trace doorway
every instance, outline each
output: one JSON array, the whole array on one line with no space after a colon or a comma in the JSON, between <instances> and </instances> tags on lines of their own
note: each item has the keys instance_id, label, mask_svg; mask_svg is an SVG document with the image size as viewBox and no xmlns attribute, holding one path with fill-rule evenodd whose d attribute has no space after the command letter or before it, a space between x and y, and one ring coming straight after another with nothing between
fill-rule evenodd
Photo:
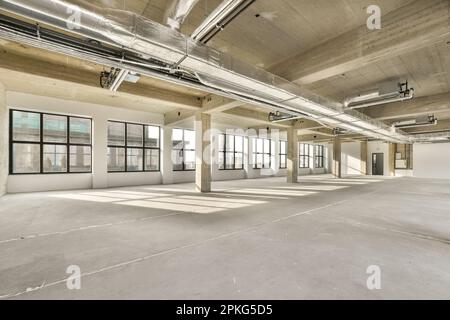
<instances>
[{"instance_id":1,"label":"doorway","mask_svg":"<svg viewBox=\"0 0 450 320\"><path fill-rule=\"evenodd\" d=\"M372 175L384 175L384 154L382 153L373 153L372 156Z\"/></svg>"}]
</instances>

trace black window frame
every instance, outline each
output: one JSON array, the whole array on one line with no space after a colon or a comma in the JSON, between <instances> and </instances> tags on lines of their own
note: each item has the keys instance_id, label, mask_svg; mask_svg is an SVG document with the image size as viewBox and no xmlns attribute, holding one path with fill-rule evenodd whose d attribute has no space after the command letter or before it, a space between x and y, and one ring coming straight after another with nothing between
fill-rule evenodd
<instances>
[{"instance_id":1,"label":"black window frame","mask_svg":"<svg viewBox=\"0 0 450 320\"><path fill-rule=\"evenodd\" d=\"M244 170L244 160L245 138L244 136L236 135L224 134L222 133L217 136L223 136L224 142L223 146L223 150L221 150L221 146L219 145L218 149L218 153L223 155L223 168L220 168L221 163L218 163L220 172L221 171L235 171ZM227 156L226 158L227 153L233 153L233 168L227 168ZM227 148L227 137L233 137L233 151L228 151ZM242 138L242 152L238 151L236 151L236 139L237 137ZM242 157L242 166L240 167L236 167L236 155L241 153Z\"/></svg>"},{"instance_id":2,"label":"black window frame","mask_svg":"<svg viewBox=\"0 0 450 320\"><path fill-rule=\"evenodd\" d=\"M107 120L107 128L109 123L119 123L124 125L125 129L124 133L125 141L124 145L113 145L107 144L107 148L124 149L124 170L116 171L112 171L108 169L107 173L128 173L151 172L161 172L161 127L157 125L144 124L124 121L114 120ZM133 125L142 126L143 135L142 138L142 147L136 146L128 146L128 125ZM142 159L142 170L128 170L128 149L138 149L142 150L143 154ZM158 170L146 170L145 167L146 154L146 150L158 150L159 155L158 164ZM147 127L154 127L158 128L159 137L158 138L158 147L145 147L145 136ZM107 134L107 139L109 142L109 138Z\"/></svg>"},{"instance_id":3,"label":"black window frame","mask_svg":"<svg viewBox=\"0 0 450 320\"><path fill-rule=\"evenodd\" d=\"M310 144L304 143L300 143L299 148L299 168L302 169L309 169L310 167L310 156L311 158L310 151ZM304 147L304 151L307 151L302 153L302 146ZM302 159L304 160L303 163L305 165L302 165Z\"/></svg>"},{"instance_id":4,"label":"black window frame","mask_svg":"<svg viewBox=\"0 0 450 320\"><path fill-rule=\"evenodd\" d=\"M315 148L314 152L315 156L315 168L321 169L324 168L324 155L325 149L323 145L315 145L314 148Z\"/></svg>"},{"instance_id":5,"label":"black window frame","mask_svg":"<svg viewBox=\"0 0 450 320\"><path fill-rule=\"evenodd\" d=\"M253 148L252 152L253 160L253 169L271 169L272 167L272 141L271 139L254 137L253 140ZM257 141L258 139L262 140L263 152L258 152L257 149ZM263 159L262 163L262 167L258 167L257 160L257 155L262 154ZM268 155L269 157L269 168L265 167L264 156ZM269 141L269 152L267 153L265 149L265 140Z\"/></svg>"},{"instance_id":6,"label":"black window frame","mask_svg":"<svg viewBox=\"0 0 450 320\"><path fill-rule=\"evenodd\" d=\"M279 142L279 169L287 169L287 150L288 146L287 141L281 140ZM281 150L282 150L281 146L284 142L285 146L285 153L282 153ZM283 167L281 161L282 156L285 156L285 162Z\"/></svg>"},{"instance_id":7,"label":"black window frame","mask_svg":"<svg viewBox=\"0 0 450 320\"><path fill-rule=\"evenodd\" d=\"M182 160L181 165L182 163L182 169L174 169L172 163L172 171L175 172L189 172L196 171L196 169L186 169L185 158L186 158L185 153L187 151L194 152L195 154L195 143L194 145L194 149L186 149L185 146L185 131L195 132L195 130L189 129L177 128L173 128L172 131L172 137L171 142L172 148L172 152L175 150L182 153ZM174 149L173 146L173 130L181 130L182 132L182 148L178 149Z\"/></svg>"},{"instance_id":8,"label":"black window frame","mask_svg":"<svg viewBox=\"0 0 450 320\"><path fill-rule=\"evenodd\" d=\"M92 174L93 166L93 131L92 118L86 117L63 114L44 112L22 109L11 108L9 111L9 175L35 175L48 174L52 175L59 174ZM16 173L13 169L14 153L13 149L15 144L32 144L40 146L39 164L40 168L39 172ZM14 132L13 113L16 112L39 114L40 121L39 126L40 126L39 141L26 141L14 140L13 134ZM66 160L67 158L66 167L67 167L65 172L44 172L44 145L51 145L66 146ZM44 115L63 117L66 117L66 142L63 143L59 142L44 142ZM70 171L70 146L75 146L90 147L91 152L90 171ZM89 120L90 122L90 144L74 143L70 143L70 118Z\"/></svg>"}]
</instances>

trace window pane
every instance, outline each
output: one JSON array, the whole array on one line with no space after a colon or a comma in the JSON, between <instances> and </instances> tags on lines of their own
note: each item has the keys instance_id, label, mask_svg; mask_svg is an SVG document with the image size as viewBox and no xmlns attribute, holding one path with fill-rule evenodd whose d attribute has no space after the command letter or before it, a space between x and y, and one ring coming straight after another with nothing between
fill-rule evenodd
<instances>
[{"instance_id":1,"label":"window pane","mask_svg":"<svg viewBox=\"0 0 450 320\"><path fill-rule=\"evenodd\" d=\"M184 148L187 149L195 150L195 131L189 130L184 130L184 141L185 143Z\"/></svg>"},{"instance_id":2,"label":"window pane","mask_svg":"<svg viewBox=\"0 0 450 320\"><path fill-rule=\"evenodd\" d=\"M70 143L85 144L90 144L91 142L91 120L89 119L78 118L70 117L69 122L70 120Z\"/></svg>"},{"instance_id":3,"label":"window pane","mask_svg":"<svg viewBox=\"0 0 450 320\"><path fill-rule=\"evenodd\" d=\"M148 171L159 171L159 164L160 160L159 155L159 150L157 149L146 149L145 152L145 170Z\"/></svg>"},{"instance_id":4,"label":"window pane","mask_svg":"<svg viewBox=\"0 0 450 320\"><path fill-rule=\"evenodd\" d=\"M280 158L280 168L286 168L287 166L286 155L281 155Z\"/></svg>"},{"instance_id":5,"label":"window pane","mask_svg":"<svg viewBox=\"0 0 450 320\"><path fill-rule=\"evenodd\" d=\"M40 142L40 114L36 113L23 112L19 111L13 111L13 140L18 141L25 141Z\"/></svg>"},{"instance_id":6,"label":"window pane","mask_svg":"<svg viewBox=\"0 0 450 320\"><path fill-rule=\"evenodd\" d=\"M225 151L225 138L224 140L225 135L221 134L219 134L218 137L218 150L221 151Z\"/></svg>"},{"instance_id":7,"label":"window pane","mask_svg":"<svg viewBox=\"0 0 450 320\"><path fill-rule=\"evenodd\" d=\"M43 142L67 143L67 117L63 116L52 115L44 114L43 117Z\"/></svg>"},{"instance_id":8,"label":"window pane","mask_svg":"<svg viewBox=\"0 0 450 320\"><path fill-rule=\"evenodd\" d=\"M145 143L145 147L159 148L160 142L159 144L160 134L160 128L155 126L146 126Z\"/></svg>"},{"instance_id":9,"label":"window pane","mask_svg":"<svg viewBox=\"0 0 450 320\"><path fill-rule=\"evenodd\" d=\"M241 136L236 136L235 139L235 151L238 152L243 152L244 150L244 138Z\"/></svg>"},{"instance_id":10,"label":"window pane","mask_svg":"<svg viewBox=\"0 0 450 320\"><path fill-rule=\"evenodd\" d=\"M226 156L226 169L234 169L234 152L227 152L225 156Z\"/></svg>"},{"instance_id":11,"label":"window pane","mask_svg":"<svg viewBox=\"0 0 450 320\"><path fill-rule=\"evenodd\" d=\"M235 156L235 169L243 169L243 153L236 153Z\"/></svg>"},{"instance_id":12,"label":"window pane","mask_svg":"<svg viewBox=\"0 0 450 320\"><path fill-rule=\"evenodd\" d=\"M270 153L270 140L264 139L264 153Z\"/></svg>"},{"instance_id":13,"label":"window pane","mask_svg":"<svg viewBox=\"0 0 450 320\"><path fill-rule=\"evenodd\" d=\"M40 144L13 144L13 173L40 173Z\"/></svg>"},{"instance_id":14,"label":"window pane","mask_svg":"<svg viewBox=\"0 0 450 320\"><path fill-rule=\"evenodd\" d=\"M257 139L257 143L256 150L258 153L263 153L263 140L261 139Z\"/></svg>"},{"instance_id":15,"label":"window pane","mask_svg":"<svg viewBox=\"0 0 450 320\"><path fill-rule=\"evenodd\" d=\"M144 146L143 145L143 126L141 125L127 124L127 146L140 147Z\"/></svg>"},{"instance_id":16,"label":"window pane","mask_svg":"<svg viewBox=\"0 0 450 320\"><path fill-rule=\"evenodd\" d=\"M47 173L56 172L67 172L67 147L63 145L44 145L43 154L43 172Z\"/></svg>"},{"instance_id":17,"label":"window pane","mask_svg":"<svg viewBox=\"0 0 450 320\"><path fill-rule=\"evenodd\" d=\"M172 157L173 169L174 171L178 171L183 170L183 164L182 166L183 160L183 152L180 150L173 150L172 153Z\"/></svg>"},{"instance_id":18,"label":"window pane","mask_svg":"<svg viewBox=\"0 0 450 320\"><path fill-rule=\"evenodd\" d=\"M286 143L285 141L281 141L280 144L280 154L286 154Z\"/></svg>"},{"instance_id":19,"label":"window pane","mask_svg":"<svg viewBox=\"0 0 450 320\"><path fill-rule=\"evenodd\" d=\"M141 149L128 148L127 151L127 171L143 171L143 150Z\"/></svg>"},{"instance_id":20,"label":"window pane","mask_svg":"<svg viewBox=\"0 0 450 320\"><path fill-rule=\"evenodd\" d=\"M219 152L218 157L218 165L220 170L223 170L224 168L224 154L223 152Z\"/></svg>"},{"instance_id":21,"label":"window pane","mask_svg":"<svg viewBox=\"0 0 450 320\"><path fill-rule=\"evenodd\" d=\"M226 135L226 151L234 151L234 136L230 135Z\"/></svg>"},{"instance_id":22,"label":"window pane","mask_svg":"<svg viewBox=\"0 0 450 320\"><path fill-rule=\"evenodd\" d=\"M90 172L91 170L91 157L92 159L91 151L91 147L89 146L70 146L70 172Z\"/></svg>"},{"instance_id":23,"label":"window pane","mask_svg":"<svg viewBox=\"0 0 450 320\"><path fill-rule=\"evenodd\" d=\"M115 122L110 122L112 121L108 122L108 145L117 146L125 146L125 123Z\"/></svg>"},{"instance_id":24,"label":"window pane","mask_svg":"<svg viewBox=\"0 0 450 320\"><path fill-rule=\"evenodd\" d=\"M195 170L195 151L185 151L184 156L185 170Z\"/></svg>"},{"instance_id":25,"label":"window pane","mask_svg":"<svg viewBox=\"0 0 450 320\"><path fill-rule=\"evenodd\" d=\"M173 149L177 149L178 150L183 148L183 130L181 129L173 129L172 134L172 143Z\"/></svg>"},{"instance_id":26,"label":"window pane","mask_svg":"<svg viewBox=\"0 0 450 320\"><path fill-rule=\"evenodd\" d=\"M271 158L270 160L270 155L265 154L264 157L264 167L265 169L269 169L270 167L271 162L270 164L270 162Z\"/></svg>"},{"instance_id":27,"label":"window pane","mask_svg":"<svg viewBox=\"0 0 450 320\"><path fill-rule=\"evenodd\" d=\"M263 166L263 155L261 154L257 154L256 165L257 168L262 168Z\"/></svg>"},{"instance_id":28,"label":"window pane","mask_svg":"<svg viewBox=\"0 0 450 320\"><path fill-rule=\"evenodd\" d=\"M125 148L108 148L108 171L117 172L124 172L125 170Z\"/></svg>"}]
</instances>

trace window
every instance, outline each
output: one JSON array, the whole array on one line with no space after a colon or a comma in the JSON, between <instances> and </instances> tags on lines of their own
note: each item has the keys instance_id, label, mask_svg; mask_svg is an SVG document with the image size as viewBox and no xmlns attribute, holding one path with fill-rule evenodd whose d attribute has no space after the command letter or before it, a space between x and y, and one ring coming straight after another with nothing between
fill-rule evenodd
<instances>
[{"instance_id":1,"label":"window","mask_svg":"<svg viewBox=\"0 0 450 320\"><path fill-rule=\"evenodd\" d=\"M299 167L302 168L310 168L310 144L300 143L300 156Z\"/></svg>"},{"instance_id":2,"label":"window","mask_svg":"<svg viewBox=\"0 0 450 320\"><path fill-rule=\"evenodd\" d=\"M195 160L195 131L191 130L179 129L173 129L172 136L172 151L173 171L191 171L195 170L196 161Z\"/></svg>"},{"instance_id":3,"label":"window","mask_svg":"<svg viewBox=\"0 0 450 320\"><path fill-rule=\"evenodd\" d=\"M10 174L17 174L63 173L90 173L92 170L92 144L91 140L92 132L92 119L61 115L15 110L10 110L10 117L11 128L10 147L11 152L10 161Z\"/></svg>"},{"instance_id":4,"label":"window","mask_svg":"<svg viewBox=\"0 0 450 320\"><path fill-rule=\"evenodd\" d=\"M219 134L218 139L219 137L219 170L244 170L244 165L243 161L244 157L244 137L240 136L229 135L223 134Z\"/></svg>"},{"instance_id":5,"label":"window","mask_svg":"<svg viewBox=\"0 0 450 320\"><path fill-rule=\"evenodd\" d=\"M113 121L108 121L108 172L140 172L145 171L151 172L160 170L160 127L147 125Z\"/></svg>"},{"instance_id":6,"label":"window","mask_svg":"<svg viewBox=\"0 0 450 320\"><path fill-rule=\"evenodd\" d=\"M280 169L286 169L287 167L287 142L285 141L279 141L279 145L280 149L279 148Z\"/></svg>"},{"instance_id":7,"label":"window","mask_svg":"<svg viewBox=\"0 0 450 320\"><path fill-rule=\"evenodd\" d=\"M253 165L254 169L270 169L271 167L271 140L267 139L259 138L254 138L253 141Z\"/></svg>"},{"instance_id":8,"label":"window","mask_svg":"<svg viewBox=\"0 0 450 320\"><path fill-rule=\"evenodd\" d=\"M320 145L315 145L315 167L318 168L324 168L324 146Z\"/></svg>"}]
</instances>

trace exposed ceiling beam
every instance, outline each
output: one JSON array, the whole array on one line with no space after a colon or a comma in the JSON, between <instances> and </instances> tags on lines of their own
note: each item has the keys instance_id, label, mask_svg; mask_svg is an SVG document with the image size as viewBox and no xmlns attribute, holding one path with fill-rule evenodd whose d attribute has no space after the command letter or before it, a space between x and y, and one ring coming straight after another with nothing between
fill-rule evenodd
<instances>
[{"instance_id":1,"label":"exposed ceiling beam","mask_svg":"<svg viewBox=\"0 0 450 320\"><path fill-rule=\"evenodd\" d=\"M202 107L197 110L179 110L171 111L165 114L165 126L173 126L179 124L179 123L195 116L196 112L200 112L210 114L218 113L222 112L241 106L245 104L244 102L238 101L224 97L215 95L209 95L202 99Z\"/></svg>"},{"instance_id":2,"label":"exposed ceiling beam","mask_svg":"<svg viewBox=\"0 0 450 320\"><path fill-rule=\"evenodd\" d=\"M294 125L294 128L299 129L316 129L323 128L323 125L322 125L315 121L307 119L298 119L293 121Z\"/></svg>"},{"instance_id":3,"label":"exposed ceiling beam","mask_svg":"<svg viewBox=\"0 0 450 320\"><path fill-rule=\"evenodd\" d=\"M241 101L238 101L224 97L215 95L208 95L204 100L202 106L202 112L210 114L227 111L228 110L245 105L245 103Z\"/></svg>"},{"instance_id":4,"label":"exposed ceiling beam","mask_svg":"<svg viewBox=\"0 0 450 320\"><path fill-rule=\"evenodd\" d=\"M359 110L372 118L380 120L389 120L403 118L413 117L432 114L439 115L439 113L448 113L450 110L450 92L447 93L436 95L416 98L412 100L402 102L398 102L377 106Z\"/></svg>"},{"instance_id":5,"label":"exposed ceiling beam","mask_svg":"<svg viewBox=\"0 0 450 320\"><path fill-rule=\"evenodd\" d=\"M434 44L450 36L449 15L450 0L418 0L410 4L386 14L382 14L382 29L371 31L364 25L323 43L322 44L279 63L270 68L270 71L299 84L308 84L342 74L388 58L396 56Z\"/></svg>"},{"instance_id":6,"label":"exposed ceiling beam","mask_svg":"<svg viewBox=\"0 0 450 320\"><path fill-rule=\"evenodd\" d=\"M7 50L0 50L0 68L7 69L24 73L36 75L53 79L56 79L99 88L99 74L81 69L71 67L67 65L57 64L45 60L37 59L32 57L9 53ZM201 107L201 101L196 97L191 96L167 90L141 85L139 83L134 85L123 84L121 87L121 92L144 97L155 104L164 105L169 107L173 107L187 109L196 110ZM151 104L149 104L149 111L151 111ZM105 90L110 94L112 92Z\"/></svg>"},{"instance_id":7,"label":"exposed ceiling beam","mask_svg":"<svg viewBox=\"0 0 450 320\"><path fill-rule=\"evenodd\" d=\"M309 134L321 136L326 136L330 137L334 136L334 134L333 130L326 128L321 128L319 129L314 129L316 130L310 129L302 129L298 130L298 134L301 135L305 135Z\"/></svg>"}]
</instances>

